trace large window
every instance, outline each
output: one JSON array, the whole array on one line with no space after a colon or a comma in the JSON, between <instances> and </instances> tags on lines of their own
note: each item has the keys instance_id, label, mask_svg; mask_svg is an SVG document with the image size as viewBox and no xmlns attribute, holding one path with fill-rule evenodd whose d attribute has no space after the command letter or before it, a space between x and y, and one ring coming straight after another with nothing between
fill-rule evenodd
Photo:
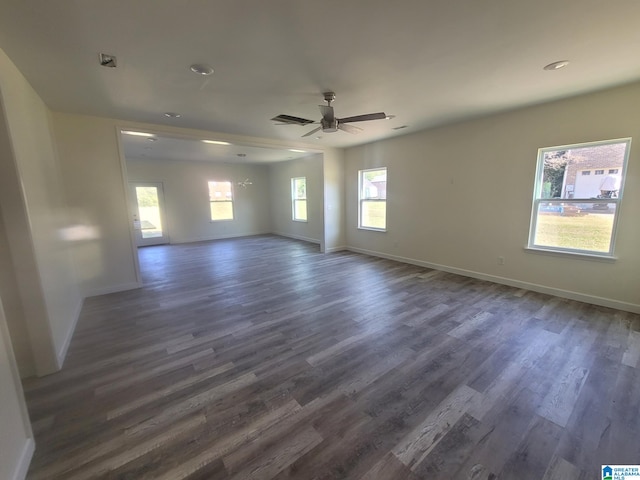
<instances>
[{"instance_id":1,"label":"large window","mask_svg":"<svg viewBox=\"0 0 640 480\"><path fill-rule=\"evenodd\" d=\"M306 177L291 178L292 204L292 217L294 221L300 221L307 222L307 206L306 183Z\"/></svg>"},{"instance_id":2,"label":"large window","mask_svg":"<svg viewBox=\"0 0 640 480\"><path fill-rule=\"evenodd\" d=\"M359 170L359 228L386 231L386 209L387 187L387 168L376 168L376 169Z\"/></svg>"},{"instance_id":3,"label":"large window","mask_svg":"<svg viewBox=\"0 0 640 480\"><path fill-rule=\"evenodd\" d=\"M209 181L208 184L209 189L211 221L227 220L231 220L234 218L233 209L233 195L231 182L225 181Z\"/></svg>"},{"instance_id":4,"label":"large window","mask_svg":"<svg viewBox=\"0 0 640 480\"><path fill-rule=\"evenodd\" d=\"M529 248L586 254L607 257L613 256L616 227L631 139L609 141L539 149L529 240Z\"/></svg>"}]
</instances>

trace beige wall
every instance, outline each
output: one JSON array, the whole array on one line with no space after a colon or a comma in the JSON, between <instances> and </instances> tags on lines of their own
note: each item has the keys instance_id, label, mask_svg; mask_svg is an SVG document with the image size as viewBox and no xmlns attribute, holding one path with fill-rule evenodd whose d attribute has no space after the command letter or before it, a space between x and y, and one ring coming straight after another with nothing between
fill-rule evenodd
<instances>
[{"instance_id":1,"label":"beige wall","mask_svg":"<svg viewBox=\"0 0 640 480\"><path fill-rule=\"evenodd\" d=\"M0 123L0 149L3 153L0 168L0 204L9 252L14 270L13 275L23 311L22 319L18 318L15 296L10 301L11 309L12 335L23 335L24 327L16 328L14 324L19 321L24 323L28 332L35 371L41 375L56 371L62 363L78 316L82 301L78 288L72 261L73 244L65 240L63 233L70 223L60 177L54 142L52 138L49 111L40 98L9 59L0 50L0 91L3 114ZM26 343L23 338L16 338L15 346L21 350ZM19 359L27 358L29 352L19 351ZM23 372L31 370L27 365Z\"/></svg>"},{"instance_id":2,"label":"beige wall","mask_svg":"<svg viewBox=\"0 0 640 480\"><path fill-rule=\"evenodd\" d=\"M1 427L0 432L0 479L13 480L19 480L25 477L34 449L34 443L23 394L13 354L1 301L0 302L0 422Z\"/></svg>"},{"instance_id":3,"label":"beige wall","mask_svg":"<svg viewBox=\"0 0 640 480\"><path fill-rule=\"evenodd\" d=\"M118 133L115 121L108 119L53 113L53 125L59 153L62 176L71 214L75 223L84 227L91 235L79 242L75 251L78 277L81 283L84 297L139 287L136 266L137 257L133 248L124 183L124 176L119 153Z\"/></svg>"},{"instance_id":4,"label":"beige wall","mask_svg":"<svg viewBox=\"0 0 640 480\"><path fill-rule=\"evenodd\" d=\"M273 164L269 166L270 184L271 226L271 232L281 235L313 242L323 246L324 239L323 230L323 154L318 154L310 157ZM307 222L292 221L292 206L291 179L295 177L306 177L307 199Z\"/></svg>"},{"instance_id":5,"label":"beige wall","mask_svg":"<svg viewBox=\"0 0 640 480\"><path fill-rule=\"evenodd\" d=\"M324 230L325 252L338 251L344 249L346 245L345 228L345 195L344 172L344 150L340 149L328 149L323 153L324 161L323 165L324 171Z\"/></svg>"},{"instance_id":6,"label":"beige wall","mask_svg":"<svg viewBox=\"0 0 640 480\"><path fill-rule=\"evenodd\" d=\"M187 161L181 162L165 160L135 159L127 159L127 177L130 182L163 182L165 204L166 228L170 237L170 243L179 243L270 233L269 204L263 200L269 196L268 168L264 165L253 165L214 163ZM208 181L232 181L234 197L234 220L211 222L210 215ZM254 183L244 188L236 184L248 178Z\"/></svg>"},{"instance_id":7,"label":"beige wall","mask_svg":"<svg viewBox=\"0 0 640 480\"><path fill-rule=\"evenodd\" d=\"M615 252L618 261L610 262L526 251L538 148L637 136L640 123L640 83L611 90L528 108L348 149L346 153L346 226L347 244L351 248L520 286L640 312L640 141L637 137L632 143ZM388 166L388 231L384 233L357 229L357 170L376 166ZM505 265L498 265L497 256L505 257Z\"/></svg>"}]
</instances>

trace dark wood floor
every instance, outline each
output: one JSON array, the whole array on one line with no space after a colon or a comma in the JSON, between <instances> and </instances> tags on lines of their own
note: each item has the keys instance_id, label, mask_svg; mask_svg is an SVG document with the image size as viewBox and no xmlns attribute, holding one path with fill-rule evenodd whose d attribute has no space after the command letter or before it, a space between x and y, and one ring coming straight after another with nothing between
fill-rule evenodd
<instances>
[{"instance_id":1,"label":"dark wood floor","mask_svg":"<svg viewBox=\"0 0 640 480\"><path fill-rule=\"evenodd\" d=\"M37 445L28 479L258 479L382 479L527 479L564 480L600 478L600 464L640 464L640 316L395 262L345 252L323 255L312 245L271 235L205 243L144 248L139 251L145 288L87 299L64 368L56 375L24 382Z\"/></svg>"}]
</instances>

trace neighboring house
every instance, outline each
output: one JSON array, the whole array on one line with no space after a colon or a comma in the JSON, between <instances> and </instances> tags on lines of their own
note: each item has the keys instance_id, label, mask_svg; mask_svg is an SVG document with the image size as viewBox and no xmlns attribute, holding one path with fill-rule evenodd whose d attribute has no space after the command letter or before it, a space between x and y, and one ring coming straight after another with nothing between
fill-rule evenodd
<instances>
[{"instance_id":1,"label":"neighboring house","mask_svg":"<svg viewBox=\"0 0 640 480\"><path fill-rule=\"evenodd\" d=\"M581 148L567 151L568 162L565 171L563 183L563 198L594 198L601 194L604 185L604 190L609 190L612 183L616 186L616 179L618 188L622 172L622 167L624 160L625 144L612 144L604 146Z\"/></svg>"}]
</instances>

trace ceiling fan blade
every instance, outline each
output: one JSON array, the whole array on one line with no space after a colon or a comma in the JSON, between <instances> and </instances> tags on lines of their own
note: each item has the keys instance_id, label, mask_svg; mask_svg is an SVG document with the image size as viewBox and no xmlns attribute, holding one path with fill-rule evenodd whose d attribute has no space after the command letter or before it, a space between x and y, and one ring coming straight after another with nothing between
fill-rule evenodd
<instances>
[{"instance_id":1,"label":"ceiling fan blade","mask_svg":"<svg viewBox=\"0 0 640 480\"><path fill-rule=\"evenodd\" d=\"M332 106L324 105L319 105L319 106L323 119L330 123L333 122L334 118L334 110Z\"/></svg>"},{"instance_id":2,"label":"ceiling fan blade","mask_svg":"<svg viewBox=\"0 0 640 480\"><path fill-rule=\"evenodd\" d=\"M318 127L303 135L302 136L302 137L306 137L311 135L315 133L320 130L321 130L322 127Z\"/></svg>"},{"instance_id":3,"label":"ceiling fan blade","mask_svg":"<svg viewBox=\"0 0 640 480\"><path fill-rule=\"evenodd\" d=\"M355 122L385 119L387 115L383 112L374 113L354 116L339 119L340 123Z\"/></svg>"},{"instance_id":4,"label":"ceiling fan blade","mask_svg":"<svg viewBox=\"0 0 640 480\"><path fill-rule=\"evenodd\" d=\"M364 130L360 128L352 125L340 123L339 122L337 128L352 134L357 134L363 131Z\"/></svg>"},{"instance_id":5,"label":"ceiling fan blade","mask_svg":"<svg viewBox=\"0 0 640 480\"><path fill-rule=\"evenodd\" d=\"M271 119L272 121L281 122L280 124L290 124L301 125L301 126L314 123L315 121L302 118L284 114L279 115Z\"/></svg>"}]
</instances>

